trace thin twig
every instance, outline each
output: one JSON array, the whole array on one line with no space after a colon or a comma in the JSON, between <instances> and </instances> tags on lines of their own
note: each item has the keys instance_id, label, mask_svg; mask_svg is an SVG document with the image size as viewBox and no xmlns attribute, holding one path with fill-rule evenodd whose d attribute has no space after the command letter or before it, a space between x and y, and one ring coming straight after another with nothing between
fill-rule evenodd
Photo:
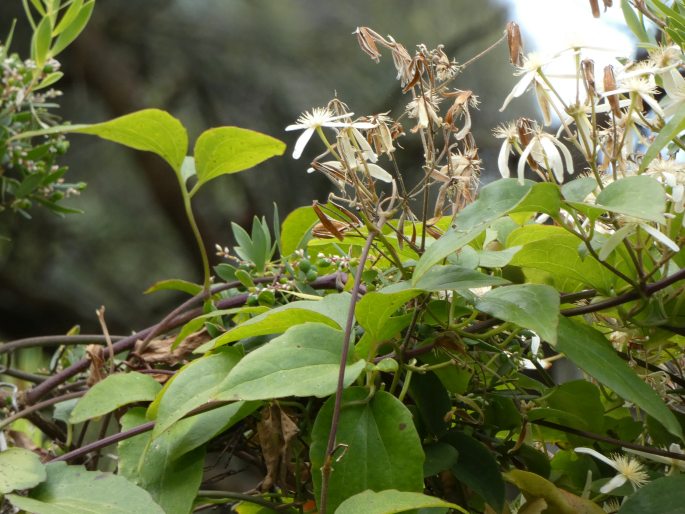
<instances>
[{"instance_id":1,"label":"thin twig","mask_svg":"<svg viewBox=\"0 0 685 514\"><path fill-rule=\"evenodd\" d=\"M82 335L56 335L25 338L3 343L0 343L0 354L9 353L19 349L35 347L47 347L65 345L98 344L106 344L106 340L104 336L99 334L89 335L84 334ZM115 342L127 337L125 336L111 336L112 341Z\"/></svg>"},{"instance_id":2,"label":"thin twig","mask_svg":"<svg viewBox=\"0 0 685 514\"><path fill-rule=\"evenodd\" d=\"M95 311L102 330L109 352L109 375L113 374L115 369L115 362L114 357L113 344L107 327L106 322L104 317L105 309L104 305Z\"/></svg>"},{"instance_id":3,"label":"thin twig","mask_svg":"<svg viewBox=\"0 0 685 514\"><path fill-rule=\"evenodd\" d=\"M79 398L84 395L86 391L76 391L46 400L29 406L7 418L1 421L0 422L0 429L1 429L9 425L15 421L24 417L32 413L61 402L76 398Z\"/></svg>"}]
</instances>

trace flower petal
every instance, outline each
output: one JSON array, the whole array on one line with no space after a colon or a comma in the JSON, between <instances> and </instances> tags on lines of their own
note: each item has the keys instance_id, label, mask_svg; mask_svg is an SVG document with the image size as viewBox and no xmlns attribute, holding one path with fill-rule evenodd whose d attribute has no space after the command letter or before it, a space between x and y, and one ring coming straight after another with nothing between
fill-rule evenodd
<instances>
[{"instance_id":1,"label":"flower petal","mask_svg":"<svg viewBox=\"0 0 685 514\"><path fill-rule=\"evenodd\" d=\"M500 173L503 178L509 178L510 176L509 163L509 157L511 150L511 144L508 139L505 139L501 147L498 158L498 167Z\"/></svg>"},{"instance_id":2,"label":"flower petal","mask_svg":"<svg viewBox=\"0 0 685 514\"><path fill-rule=\"evenodd\" d=\"M374 178L382 181L390 184L393 180L392 176L386 171L378 165L371 163L367 163L366 166L370 175Z\"/></svg>"},{"instance_id":3,"label":"flower petal","mask_svg":"<svg viewBox=\"0 0 685 514\"><path fill-rule=\"evenodd\" d=\"M609 481L600 488L600 492L604 494L608 493L620 487L627 482L627 478L622 474L618 474Z\"/></svg>"},{"instance_id":4,"label":"flower petal","mask_svg":"<svg viewBox=\"0 0 685 514\"><path fill-rule=\"evenodd\" d=\"M300 136L296 142L292 156L295 159L299 159L305 147L311 138L315 130L314 128L307 128Z\"/></svg>"},{"instance_id":5,"label":"flower petal","mask_svg":"<svg viewBox=\"0 0 685 514\"><path fill-rule=\"evenodd\" d=\"M642 228L649 234L664 245L675 252L681 251L677 244L665 235L658 230L645 223L640 223L640 227Z\"/></svg>"},{"instance_id":6,"label":"flower petal","mask_svg":"<svg viewBox=\"0 0 685 514\"><path fill-rule=\"evenodd\" d=\"M615 469L616 469L615 463L612 460L591 448L583 447L578 447L573 449L577 453L581 453L590 455L594 457Z\"/></svg>"},{"instance_id":7,"label":"flower petal","mask_svg":"<svg viewBox=\"0 0 685 514\"><path fill-rule=\"evenodd\" d=\"M512 90L505 100L502 106L499 110L502 112L508 105L513 98L521 96L525 92L532 82L535 76L535 72L528 72L522 76L522 77L513 88Z\"/></svg>"},{"instance_id":8,"label":"flower petal","mask_svg":"<svg viewBox=\"0 0 685 514\"><path fill-rule=\"evenodd\" d=\"M520 156L517 168L517 173L519 184L523 185L524 181L525 165L530 154L537 140L533 139L524 150Z\"/></svg>"},{"instance_id":9,"label":"flower petal","mask_svg":"<svg viewBox=\"0 0 685 514\"><path fill-rule=\"evenodd\" d=\"M550 139L552 138L540 136L539 141L546 159L547 164L551 169L555 178L559 183L563 183L564 173L563 164L561 156L554 143Z\"/></svg>"}]
</instances>

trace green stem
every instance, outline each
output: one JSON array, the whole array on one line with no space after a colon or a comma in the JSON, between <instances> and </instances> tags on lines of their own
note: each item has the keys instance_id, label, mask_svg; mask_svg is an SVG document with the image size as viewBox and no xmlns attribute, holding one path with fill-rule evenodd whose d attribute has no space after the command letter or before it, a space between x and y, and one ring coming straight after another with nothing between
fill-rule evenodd
<instances>
[{"instance_id":1,"label":"green stem","mask_svg":"<svg viewBox=\"0 0 685 514\"><path fill-rule=\"evenodd\" d=\"M203 267L203 291L205 296L209 295L210 283L210 266L207 251L199 229L192 209L191 196L184 185L182 177L178 176L181 189L186 215L197 243L201 256Z\"/></svg>"}]
</instances>

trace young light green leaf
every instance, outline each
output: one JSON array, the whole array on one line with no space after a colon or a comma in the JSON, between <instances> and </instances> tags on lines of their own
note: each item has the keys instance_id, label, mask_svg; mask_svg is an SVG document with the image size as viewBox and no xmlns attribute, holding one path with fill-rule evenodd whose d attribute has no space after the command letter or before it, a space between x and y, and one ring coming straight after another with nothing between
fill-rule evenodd
<instances>
[{"instance_id":1,"label":"young light green leaf","mask_svg":"<svg viewBox=\"0 0 685 514\"><path fill-rule=\"evenodd\" d=\"M156 423L153 433L153 437L157 437L193 409L209 401L221 382L241 359L241 352L236 348L226 348L219 352L202 357L193 361L181 368L172 379L168 381L148 410L148 418L156 419Z\"/></svg>"},{"instance_id":2,"label":"young light green leaf","mask_svg":"<svg viewBox=\"0 0 685 514\"><path fill-rule=\"evenodd\" d=\"M53 35L56 36L65 30L74 20L80 11L82 6L83 6L84 0L73 0L72 2L62 16L59 22L53 31Z\"/></svg>"},{"instance_id":3,"label":"young light green leaf","mask_svg":"<svg viewBox=\"0 0 685 514\"><path fill-rule=\"evenodd\" d=\"M76 15L69 24L68 26L64 27L57 37L56 41L51 50L51 56L54 57L60 53L78 37L87 24L91 16L95 4L94 0L89 0L81 7Z\"/></svg>"},{"instance_id":4,"label":"young light green leaf","mask_svg":"<svg viewBox=\"0 0 685 514\"><path fill-rule=\"evenodd\" d=\"M120 476L97 471L88 471L82 466L69 466L62 461L46 464L47 480L31 490L28 497L12 494L5 497L16 507L35 514L130 514L135 512L150 514L165 514L164 510L154 501L148 492Z\"/></svg>"},{"instance_id":5,"label":"young light green leaf","mask_svg":"<svg viewBox=\"0 0 685 514\"><path fill-rule=\"evenodd\" d=\"M143 294L149 294L163 290L169 290L180 291L192 295L196 295L202 291L202 286L185 280L177 279L167 279L155 283L143 292Z\"/></svg>"},{"instance_id":6,"label":"young light green leaf","mask_svg":"<svg viewBox=\"0 0 685 514\"><path fill-rule=\"evenodd\" d=\"M435 265L416 282L413 287L426 291L461 290L483 287L509 284L508 280L458 266L450 265Z\"/></svg>"},{"instance_id":7,"label":"young light green leaf","mask_svg":"<svg viewBox=\"0 0 685 514\"><path fill-rule=\"evenodd\" d=\"M139 150L152 152L163 158L179 174L187 152L188 140L187 133L181 122L164 111L156 109L145 109L98 124L81 126L68 127L63 131L95 135L107 140L112 141Z\"/></svg>"},{"instance_id":8,"label":"young light green leaf","mask_svg":"<svg viewBox=\"0 0 685 514\"><path fill-rule=\"evenodd\" d=\"M613 390L616 394L643 410L658 421L672 434L682 439L683 435L681 427L674 415L655 391L651 388L618 356L604 336L599 332L591 327L564 317L559 317L558 338L556 350L565 354L567 358L592 377L602 384Z\"/></svg>"},{"instance_id":9,"label":"young light green leaf","mask_svg":"<svg viewBox=\"0 0 685 514\"><path fill-rule=\"evenodd\" d=\"M434 266L451 254L465 246L475 239L483 230L483 227L479 227L466 232L455 230L451 230L429 246L419 260L415 268L412 279L412 283L416 284L420 278Z\"/></svg>"},{"instance_id":10,"label":"young light green leaf","mask_svg":"<svg viewBox=\"0 0 685 514\"><path fill-rule=\"evenodd\" d=\"M53 72L47 75L33 90L36 91L51 86L62 78L64 74L58 71L59 72Z\"/></svg>"},{"instance_id":11,"label":"young light green leaf","mask_svg":"<svg viewBox=\"0 0 685 514\"><path fill-rule=\"evenodd\" d=\"M393 514L421 508L450 508L466 514L469 512L457 505L437 498L420 493L400 491L392 489L377 492L370 490L363 491L343 501L336 510L334 514L357 514L361 513L368 514Z\"/></svg>"},{"instance_id":12,"label":"young light green leaf","mask_svg":"<svg viewBox=\"0 0 685 514\"><path fill-rule=\"evenodd\" d=\"M410 412L395 396L379 390L367 403L368 389L353 387L343 393L343 407L340 416L336 442L344 448L343 457L336 461L330 478L328 504L331 513L345 500L369 489L380 491L388 489L419 493L423 491L423 470L424 452ZM331 426L334 398L329 398L319 412L313 426L310 453L312 470L319 470L324 463L328 436ZM321 486L321 473L312 473L316 498L320 498ZM357 402L356 404L344 406L348 402Z\"/></svg>"},{"instance_id":13,"label":"young light green leaf","mask_svg":"<svg viewBox=\"0 0 685 514\"><path fill-rule=\"evenodd\" d=\"M37 454L24 448L14 447L0 452L0 496L16 490L28 489L37 485L46 479L46 473L44 467Z\"/></svg>"},{"instance_id":14,"label":"young light green leaf","mask_svg":"<svg viewBox=\"0 0 685 514\"><path fill-rule=\"evenodd\" d=\"M270 136L254 131L236 127L220 127L205 131L197 140L194 153L199 184L203 184L221 175L235 173L252 167L274 156L282 155L285 150L285 144Z\"/></svg>"},{"instance_id":15,"label":"young light green leaf","mask_svg":"<svg viewBox=\"0 0 685 514\"><path fill-rule=\"evenodd\" d=\"M554 217L558 215L561 204L561 196L560 187L556 184L548 182L542 182L534 184L530 190L520 202L508 212L510 213L525 212L544 213Z\"/></svg>"},{"instance_id":16,"label":"young light green leaf","mask_svg":"<svg viewBox=\"0 0 685 514\"><path fill-rule=\"evenodd\" d=\"M560 300L558 292L550 286L533 284L522 284L499 287L488 292L477 300L476 305L477 309L505 321L511 322L521 327L535 331L542 339L554 345L557 339L557 330Z\"/></svg>"},{"instance_id":17,"label":"young light green leaf","mask_svg":"<svg viewBox=\"0 0 685 514\"><path fill-rule=\"evenodd\" d=\"M41 20L33 34L31 45L31 54L36 64L37 70L41 70L49 56L50 46L52 39L52 27L50 17L46 16Z\"/></svg>"},{"instance_id":18,"label":"young light green leaf","mask_svg":"<svg viewBox=\"0 0 685 514\"><path fill-rule=\"evenodd\" d=\"M318 218L311 206L304 206L294 210L287 216L282 225L280 243L281 241L281 255L285 257L289 256L297 250L305 245L312 228L318 222Z\"/></svg>"},{"instance_id":19,"label":"young light green leaf","mask_svg":"<svg viewBox=\"0 0 685 514\"><path fill-rule=\"evenodd\" d=\"M414 290L408 290L396 293L388 294L380 292L369 292L358 302L355 308L355 314L357 321L368 333L373 342L376 342L385 325L390 317L403 305L420 294L420 291Z\"/></svg>"},{"instance_id":20,"label":"young light green leaf","mask_svg":"<svg viewBox=\"0 0 685 514\"><path fill-rule=\"evenodd\" d=\"M461 231L469 231L475 228L480 227L510 212L522 202L530 192L535 183L529 180L525 181L522 186L517 179L507 179L503 178L489 184L482 188L476 201L464 208L454 219L454 226Z\"/></svg>"},{"instance_id":21,"label":"young light green leaf","mask_svg":"<svg viewBox=\"0 0 685 514\"><path fill-rule=\"evenodd\" d=\"M307 322L323 323L334 328L342 328L345 323L351 296L348 292L326 296L321 301L308 300L293 302L270 310L242 323L226 333L217 338L215 345L217 347L248 337L273 334L284 332L290 327Z\"/></svg>"},{"instance_id":22,"label":"young light green leaf","mask_svg":"<svg viewBox=\"0 0 685 514\"><path fill-rule=\"evenodd\" d=\"M646 170L651 161L658 156L663 149L685 129L685 109L679 109L667 123L662 128L652 143L648 147L646 152L640 163L639 172Z\"/></svg>"},{"instance_id":23,"label":"young light green leaf","mask_svg":"<svg viewBox=\"0 0 685 514\"><path fill-rule=\"evenodd\" d=\"M112 374L96 384L82 397L73 410L70 417L70 423L74 424L109 413L124 405L137 402L148 402L153 401L162 386L150 376L135 372Z\"/></svg>"},{"instance_id":24,"label":"young light green leaf","mask_svg":"<svg viewBox=\"0 0 685 514\"><path fill-rule=\"evenodd\" d=\"M685 475L681 474L677 474L672 476L666 476L649 483L637 490L634 494L630 495L622 505L619 512L621 514L642 514L650 512L662 514L678 514L682 512L685 504Z\"/></svg>"},{"instance_id":25,"label":"young light green leaf","mask_svg":"<svg viewBox=\"0 0 685 514\"><path fill-rule=\"evenodd\" d=\"M664 223L664 215L666 204L666 196L663 187L655 178L644 175L624 177L611 183L598 194L596 201L596 205L609 211L659 223Z\"/></svg>"},{"instance_id":26,"label":"young light green leaf","mask_svg":"<svg viewBox=\"0 0 685 514\"><path fill-rule=\"evenodd\" d=\"M621 0L621 8L627 25L636 37L643 43L649 43L650 39L643 25L630 4L629 0Z\"/></svg>"},{"instance_id":27,"label":"young light green leaf","mask_svg":"<svg viewBox=\"0 0 685 514\"><path fill-rule=\"evenodd\" d=\"M232 369L226 378L218 387L212 399L220 401L272 399L290 396L308 396L325 397L334 393L336 389L343 346L343 332L320 323L304 323L292 327L283 334L248 354ZM365 368L366 362L361 359L353 363L351 355L345 373L345 387L349 386Z\"/></svg>"}]
</instances>

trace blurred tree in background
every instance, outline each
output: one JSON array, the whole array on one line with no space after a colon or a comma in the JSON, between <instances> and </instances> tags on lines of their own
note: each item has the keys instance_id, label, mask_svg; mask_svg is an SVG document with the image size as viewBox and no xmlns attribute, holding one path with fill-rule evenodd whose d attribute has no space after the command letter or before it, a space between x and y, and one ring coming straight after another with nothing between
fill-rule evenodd
<instances>
[{"instance_id":1,"label":"blurred tree in background","mask_svg":"<svg viewBox=\"0 0 685 514\"><path fill-rule=\"evenodd\" d=\"M285 134L282 129L305 110L338 96L357 114L377 112L389 104L397 114L407 105L386 61L376 66L359 49L351 31L363 24L410 45L421 41L431 47L443 42L447 54L462 63L500 37L508 16L503 5L494 1L436 0L429 2L386 0L340 2L239 0L103 0L98 3L90 24L70 50L59 57L67 77L56 86L63 91L61 116L76 123L102 121L148 106L166 109L189 126L191 141L207 126L238 125L273 135L292 145L298 134ZM108 325L113 333L126 333L155 319L175 300L171 293L141 294L154 281L174 277L198 281L200 268L174 180L157 157L87 138L66 156L70 180L88 182L87 191L68 205L85 210L89 216L58 217L36 208L31 221L5 212L0 222L0 339L65 331L77 323L86 331L98 330L95 308L106 304ZM209 244L230 245L229 220L248 225L253 215L271 214L274 201L283 214L316 198L325 199L330 186L319 174L306 174L309 153L299 161L283 158L270 161L253 173L222 178L196 198L201 229ZM501 81L507 61L504 46L470 67L455 83L460 89L472 89L484 101L499 105L513 81ZM496 142L489 132L501 119L492 119L493 108L486 113L475 112L473 124L483 163L483 181L489 181L496 173ZM12 50L28 56L28 30L19 0L0 2L0 34L6 34L14 17L18 22ZM510 109L507 119L520 114Z\"/></svg>"}]
</instances>

